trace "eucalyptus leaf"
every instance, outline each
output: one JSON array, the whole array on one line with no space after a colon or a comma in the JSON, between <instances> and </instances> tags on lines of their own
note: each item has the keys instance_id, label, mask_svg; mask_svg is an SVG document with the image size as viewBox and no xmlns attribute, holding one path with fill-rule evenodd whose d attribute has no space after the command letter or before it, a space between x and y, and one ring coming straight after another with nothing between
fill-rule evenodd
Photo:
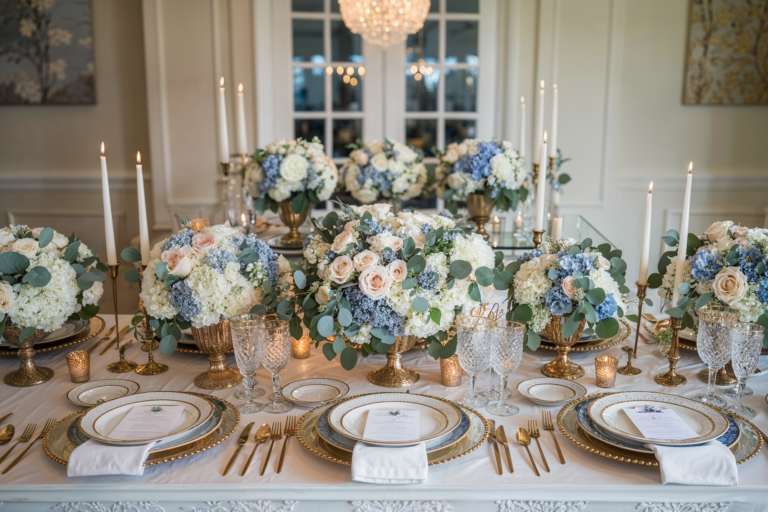
<instances>
[{"instance_id":1,"label":"eucalyptus leaf","mask_svg":"<svg viewBox=\"0 0 768 512\"><path fill-rule=\"evenodd\" d=\"M324 316L318 321L317 326L318 333L323 336L327 338L333 336L335 332L333 318L330 316Z\"/></svg>"},{"instance_id":2,"label":"eucalyptus leaf","mask_svg":"<svg viewBox=\"0 0 768 512\"><path fill-rule=\"evenodd\" d=\"M475 275L478 285L486 287L492 285L494 281L494 275L492 271L485 266L481 266L475 271Z\"/></svg>"},{"instance_id":3,"label":"eucalyptus leaf","mask_svg":"<svg viewBox=\"0 0 768 512\"><path fill-rule=\"evenodd\" d=\"M426 267L426 261L424 257L420 255L416 255L408 260L406 266L408 270L415 273L419 273L423 271Z\"/></svg>"},{"instance_id":4,"label":"eucalyptus leaf","mask_svg":"<svg viewBox=\"0 0 768 512\"><path fill-rule=\"evenodd\" d=\"M39 288L45 287L51 281L51 275L47 268L40 266L35 266L24 275L22 282L29 284L34 287Z\"/></svg>"},{"instance_id":5,"label":"eucalyptus leaf","mask_svg":"<svg viewBox=\"0 0 768 512\"><path fill-rule=\"evenodd\" d=\"M125 247L121 252L121 258L128 262L133 263L141 262L141 255L140 251L133 247Z\"/></svg>"},{"instance_id":6,"label":"eucalyptus leaf","mask_svg":"<svg viewBox=\"0 0 768 512\"><path fill-rule=\"evenodd\" d=\"M79 241L75 241L68 245L65 250L63 258L69 263L74 263L78 255L79 249L81 242Z\"/></svg>"},{"instance_id":7,"label":"eucalyptus leaf","mask_svg":"<svg viewBox=\"0 0 768 512\"><path fill-rule=\"evenodd\" d=\"M440 309L436 308L431 308L430 311L430 317L433 322L438 325L440 324L442 314Z\"/></svg>"},{"instance_id":8,"label":"eucalyptus leaf","mask_svg":"<svg viewBox=\"0 0 768 512\"><path fill-rule=\"evenodd\" d=\"M340 309L338 316L338 320L339 324L345 327L349 326L352 323L353 319L352 313L347 309Z\"/></svg>"},{"instance_id":9,"label":"eucalyptus leaf","mask_svg":"<svg viewBox=\"0 0 768 512\"><path fill-rule=\"evenodd\" d=\"M440 352L440 357L444 359L450 358L455 354L457 347L457 339L455 336L443 346Z\"/></svg>"},{"instance_id":10,"label":"eucalyptus leaf","mask_svg":"<svg viewBox=\"0 0 768 512\"><path fill-rule=\"evenodd\" d=\"M422 297L416 297L413 301L413 306L415 310L421 313L426 313L429 308L429 303L427 299Z\"/></svg>"},{"instance_id":11,"label":"eucalyptus leaf","mask_svg":"<svg viewBox=\"0 0 768 512\"><path fill-rule=\"evenodd\" d=\"M459 279L463 279L469 276L472 271L472 267L470 263L462 260L454 260L449 267L450 274Z\"/></svg>"},{"instance_id":12,"label":"eucalyptus leaf","mask_svg":"<svg viewBox=\"0 0 768 512\"><path fill-rule=\"evenodd\" d=\"M10 251L0 254L0 273L7 275L11 275L22 274L26 271L30 264L29 258L19 253Z\"/></svg>"},{"instance_id":13,"label":"eucalyptus leaf","mask_svg":"<svg viewBox=\"0 0 768 512\"><path fill-rule=\"evenodd\" d=\"M336 354L340 354L346 347L346 344L341 336L336 336L334 340L332 345L333 349Z\"/></svg>"},{"instance_id":14,"label":"eucalyptus leaf","mask_svg":"<svg viewBox=\"0 0 768 512\"><path fill-rule=\"evenodd\" d=\"M614 318L606 318L596 323L595 331L597 335L604 339L609 339L614 337L619 331L620 326L618 321Z\"/></svg>"},{"instance_id":15,"label":"eucalyptus leaf","mask_svg":"<svg viewBox=\"0 0 768 512\"><path fill-rule=\"evenodd\" d=\"M336 353L333 348L333 343L329 342L324 344L323 344L322 348L323 354L324 354L328 361L332 361L336 356Z\"/></svg>"},{"instance_id":16,"label":"eucalyptus leaf","mask_svg":"<svg viewBox=\"0 0 768 512\"><path fill-rule=\"evenodd\" d=\"M526 346L530 349L534 351L539 347L541 342L540 337L535 331L531 329L527 329L526 338Z\"/></svg>"},{"instance_id":17,"label":"eucalyptus leaf","mask_svg":"<svg viewBox=\"0 0 768 512\"><path fill-rule=\"evenodd\" d=\"M474 282L470 284L469 289L469 294L470 298L471 298L477 302L481 302L482 298L481 293L479 289L478 283Z\"/></svg>"},{"instance_id":18,"label":"eucalyptus leaf","mask_svg":"<svg viewBox=\"0 0 768 512\"><path fill-rule=\"evenodd\" d=\"M349 371L355 367L357 363L357 351L352 347L346 347L340 355L340 360L342 368Z\"/></svg>"},{"instance_id":19,"label":"eucalyptus leaf","mask_svg":"<svg viewBox=\"0 0 768 512\"><path fill-rule=\"evenodd\" d=\"M294 273L294 282L299 288L300 289L304 289L306 286L307 282L305 274L300 270L296 270Z\"/></svg>"},{"instance_id":20,"label":"eucalyptus leaf","mask_svg":"<svg viewBox=\"0 0 768 512\"><path fill-rule=\"evenodd\" d=\"M141 275L137 270L133 269L130 269L125 273L124 278L125 280L130 283L135 283L140 281L141 279Z\"/></svg>"},{"instance_id":21,"label":"eucalyptus leaf","mask_svg":"<svg viewBox=\"0 0 768 512\"><path fill-rule=\"evenodd\" d=\"M52 228L47 227L42 230L39 235L38 242L40 248L43 248L49 245L55 233Z\"/></svg>"}]
</instances>

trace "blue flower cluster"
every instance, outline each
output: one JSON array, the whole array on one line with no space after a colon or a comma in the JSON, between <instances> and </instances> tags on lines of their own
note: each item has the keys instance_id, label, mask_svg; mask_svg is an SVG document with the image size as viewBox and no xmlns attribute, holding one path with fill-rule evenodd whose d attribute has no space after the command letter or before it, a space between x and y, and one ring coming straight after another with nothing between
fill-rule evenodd
<instances>
[{"instance_id":1,"label":"blue flower cluster","mask_svg":"<svg viewBox=\"0 0 768 512\"><path fill-rule=\"evenodd\" d=\"M284 157L281 155L275 154L271 154L263 159L262 166L264 175L264 179L260 185L261 197L264 197L267 191L275 187L276 183L280 176L279 171L280 165Z\"/></svg>"},{"instance_id":2,"label":"blue flower cluster","mask_svg":"<svg viewBox=\"0 0 768 512\"><path fill-rule=\"evenodd\" d=\"M397 259L397 253L388 247L383 249L381 255L383 265L387 265L396 259Z\"/></svg>"},{"instance_id":3,"label":"blue flower cluster","mask_svg":"<svg viewBox=\"0 0 768 512\"><path fill-rule=\"evenodd\" d=\"M279 256L273 252L271 248L266 243L261 240L255 240L253 245L251 247L257 255L260 263L262 264L262 269L266 270L267 274L267 277L272 285L273 289L277 287L278 279L278 265L277 261ZM241 273L245 266L241 262Z\"/></svg>"},{"instance_id":4,"label":"blue flower cluster","mask_svg":"<svg viewBox=\"0 0 768 512\"><path fill-rule=\"evenodd\" d=\"M554 315L563 315L569 312L573 307L573 302L565 293L560 285L554 285L547 292L544 298L545 307Z\"/></svg>"},{"instance_id":5,"label":"blue flower cluster","mask_svg":"<svg viewBox=\"0 0 768 512\"><path fill-rule=\"evenodd\" d=\"M739 251L739 258L738 265L741 271L747 278L747 282L754 282L758 280L759 276L756 270L756 266L763 260L763 253L757 248L753 248L746 251Z\"/></svg>"},{"instance_id":6,"label":"blue flower cluster","mask_svg":"<svg viewBox=\"0 0 768 512\"><path fill-rule=\"evenodd\" d=\"M439 214L439 216L450 218L452 219L452 215L447 211L441 211Z\"/></svg>"},{"instance_id":7,"label":"blue flower cluster","mask_svg":"<svg viewBox=\"0 0 768 512\"><path fill-rule=\"evenodd\" d=\"M303 243L303 250L307 250L306 249L312 240L314 236L315 235L308 235L305 239Z\"/></svg>"},{"instance_id":8,"label":"blue flower cluster","mask_svg":"<svg viewBox=\"0 0 768 512\"><path fill-rule=\"evenodd\" d=\"M758 281L759 285L757 290L756 295L759 301L764 303L768 303L768 277L763 277Z\"/></svg>"},{"instance_id":9,"label":"blue flower cluster","mask_svg":"<svg viewBox=\"0 0 768 512\"><path fill-rule=\"evenodd\" d=\"M618 306L613 295L611 294L607 294L604 301L600 304L594 307L597 319L598 322L606 318L613 317L617 312Z\"/></svg>"},{"instance_id":10,"label":"blue flower cluster","mask_svg":"<svg viewBox=\"0 0 768 512\"><path fill-rule=\"evenodd\" d=\"M170 291L169 298L172 305L186 321L191 321L191 319L199 314L200 310L200 306L194 296L193 292L185 283L185 281L181 280L173 284Z\"/></svg>"},{"instance_id":11,"label":"blue flower cluster","mask_svg":"<svg viewBox=\"0 0 768 512\"><path fill-rule=\"evenodd\" d=\"M470 174L473 180L478 181L489 176L491 172L490 160L496 155L503 152L502 148L495 144L490 142L481 142L478 146L478 153L475 155L468 154L456 161L453 167L455 171Z\"/></svg>"},{"instance_id":12,"label":"blue flower cluster","mask_svg":"<svg viewBox=\"0 0 768 512\"><path fill-rule=\"evenodd\" d=\"M373 235L374 236L381 233L386 230L384 226L379 225L377 221L373 219L366 219L364 222L367 224L370 230L372 236Z\"/></svg>"},{"instance_id":13,"label":"blue flower cluster","mask_svg":"<svg viewBox=\"0 0 768 512\"><path fill-rule=\"evenodd\" d=\"M572 275L577 271L581 272L584 275L588 275L589 271L593 268L593 260L582 253L575 254L577 255L565 254L557 261L558 269L558 273L560 277L564 277Z\"/></svg>"},{"instance_id":14,"label":"blue flower cluster","mask_svg":"<svg viewBox=\"0 0 768 512\"><path fill-rule=\"evenodd\" d=\"M218 272L223 274L228 263L237 261L236 256L228 251L221 249L215 249L208 252L204 259L206 263L218 271Z\"/></svg>"},{"instance_id":15,"label":"blue flower cluster","mask_svg":"<svg viewBox=\"0 0 768 512\"><path fill-rule=\"evenodd\" d=\"M700 281L707 281L712 280L723 267L724 263L722 256L718 254L713 255L705 249L700 249L691 257L690 264L693 277Z\"/></svg>"},{"instance_id":16,"label":"blue flower cluster","mask_svg":"<svg viewBox=\"0 0 768 512\"><path fill-rule=\"evenodd\" d=\"M363 152L367 153L369 163L364 166L359 166L359 174L357 178L358 183L362 185L368 180L371 179L375 189L377 189L381 192L392 189L391 183L396 179L396 176L388 169L383 172L379 172L373 167L371 163L373 156L368 148L362 148Z\"/></svg>"},{"instance_id":17,"label":"blue flower cluster","mask_svg":"<svg viewBox=\"0 0 768 512\"><path fill-rule=\"evenodd\" d=\"M191 244L191 240L195 233L191 229L184 232L176 235L171 236L162 249L164 251L168 250L175 246L181 247Z\"/></svg>"},{"instance_id":18,"label":"blue flower cluster","mask_svg":"<svg viewBox=\"0 0 768 512\"><path fill-rule=\"evenodd\" d=\"M443 243L450 243L454 241L455 239L459 234L458 232L447 232L449 233L444 233L442 240Z\"/></svg>"},{"instance_id":19,"label":"blue flower cluster","mask_svg":"<svg viewBox=\"0 0 768 512\"><path fill-rule=\"evenodd\" d=\"M421 232L425 234L434 229L432 225L428 223L425 223L421 228Z\"/></svg>"},{"instance_id":20,"label":"blue flower cluster","mask_svg":"<svg viewBox=\"0 0 768 512\"><path fill-rule=\"evenodd\" d=\"M325 255L325 259L329 261L329 262L334 260L338 255L337 253L331 250L328 250Z\"/></svg>"},{"instance_id":21,"label":"blue flower cluster","mask_svg":"<svg viewBox=\"0 0 768 512\"><path fill-rule=\"evenodd\" d=\"M524 253L523 254L522 256L518 257L517 261L521 263L525 263L529 261L542 255L543 251L537 249L529 253L528 252Z\"/></svg>"},{"instance_id":22,"label":"blue flower cluster","mask_svg":"<svg viewBox=\"0 0 768 512\"><path fill-rule=\"evenodd\" d=\"M439 278L439 273L432 271L426 271L419 274L417 282L420 288L425 290L429 290L434 289L438 282Z\"/></svg>"},{"instance_id":23,"label":"blue flower cluster","mask_svg":"<svg viewBox=\"0 0 768 512\"><path fill-rule=\"evenodd\" d=\"M396 336L404 334L403 324L405 319L392 310L387 304L386 299L373 300L364 295L356 285L345 290L344 295L349 300L353 317L353 321L358 324L369 322L373 328L378 327L386 328Z\"/></svg>"}]
</instances>

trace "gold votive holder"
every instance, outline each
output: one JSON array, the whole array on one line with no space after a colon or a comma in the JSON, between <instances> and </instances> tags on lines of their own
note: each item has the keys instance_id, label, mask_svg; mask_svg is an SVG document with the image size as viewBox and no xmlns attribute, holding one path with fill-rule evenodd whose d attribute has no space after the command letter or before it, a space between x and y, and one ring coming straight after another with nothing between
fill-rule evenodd
<instances>
[{"instance_id":1,"label":"gold votive holder","mask_svg":"<svg viewBox=\"0 0 768 512\"><path fill-rule=\"evenodd\" d=\"M190 220L190 227L195 233L199 233L204 228L210 226L210 220L207 218L196 218Z\"/></svg>"},{"instance_id":2,"label":"gold votive holder","mask_svg":"<svg viewBox=\"0 0 768 512\"><path fill-rule=\"evenodd\" d=\"M618 365L618 359L610 356L599 356L595 358L595 367L596 383L598 387L605 388L614 388Z\"/></svg>"},{"instance_id":3,"label":"gold votive holder","mask_svg":"<svg viewBox=\"0 0 768 512\"><path fill-rule=\"evenodd\" d=\"M90 380L90 353L85 350L78 350L65 354L72 382L77 383L86 382Z\"/></svg>"},{"instance_id":4,"label":"gold votive holder","mask_svg":"<svg viewBox=\"0 0 768 512\"><path fill-rule=\"evenodd\" d=\"M291 354L292 358L299 359L304 359L309 357L310 353L311 340L309 336L309 331L304 330L304 335L298 340L291 338Z\"/></svg>"},{"instance_id":5,"label":"gold votive holder","mask_svg":"<svg viewBox=\"0 0 768 512\"><path fill-rule=\"evenodd\" d=\"M440 359L440 363L442 384L447 387L455 387L460 386L463 374L463 371L460 365L458 355L456 354L447 359L443 358Z\"/></svg>"}]
</instances>

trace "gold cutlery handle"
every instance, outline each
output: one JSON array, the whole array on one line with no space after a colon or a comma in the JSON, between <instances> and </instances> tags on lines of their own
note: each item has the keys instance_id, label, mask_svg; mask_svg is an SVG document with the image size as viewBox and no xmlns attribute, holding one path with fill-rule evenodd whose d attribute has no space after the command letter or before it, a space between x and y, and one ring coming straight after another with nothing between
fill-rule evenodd
<instances>
[{"instance_id":1,"label":"gold cutlery handle","mask_svg":"<svg viewBox=\"0 0 768 512\"><path fill-rule=\"evenodd\" d=\"M544 454L538 438L534 438L537 444L540 453L542 457L544 468L546 472L550 472L550 469L547 462L546 458Z\"/></svg>"},{"instance_id":2,"label":"gold cutlery handle","mask_svg":"<svg viewBox=\"0 0 768 512\"><path fill-rule=\"evenodd\" d=\"M1 473L5 474L9 472L24 456L29 450L32 446L36 440L37 439L35 439L30 442L28 447Z\"/></svg>"},{"instance_id":3,"label":"gold cutlery handle","mask_svg":"<svg viewBox=\"0 0 768 512\"><path fill-rule=\"evenodd\" d=\"M100 355L104 355L117 341L117 335L115 338L111 340L107 346L98 354Z\"/></svg>"},{"instance_id":4,"label":"gold cutlery handle","mask_svg":"<svg viewBox=\"0 0 768 512\"><path fill-rule=\"evenodd\" d=\"M527 445L524 445L528 454L534 470L534 472L536 476L540 476L540 474L530 451Z\"/></svg>"},{"instance_id":5,"label":"gold cutlery handle","mask_svg":"<svg viewBox=\"0 0 768 512\"><path fill-rule=\"evenodd\" d=\"M510 470L511 473L514 473L513 463L512 462L510 450L508 444L504 444L505 452L507 457Z\"/></svg>"},{"instance_id":6,"label":"gold cutlery handle","mask_svg":"<svg viewBox=\"0 0 768 512\"><path fill-rule=\"evenodd\" d=\"M497 466L497 471L500 476L503 473L501 459L499 450L498 445L495 441L491 441L492 445L493 444L495 455Z\"/></svg>"},{"instance_id":7,"label":"gold cutlery handle","mask_svg":"<svg viewBox=\"0 0 768 512\"><path fill-rule=\"evenodd\" d=\"M231 469L237 457L243 446L244 445L239 445L228 463L222 476L226 476Z\"/></svg>"},{"instance_id":8,"label":"gold cutlery handle","mask_svg":"<svg viewBox=\"0 0 768 512\"><path fill-rule=\"evenodd\" d=\"M551 430L549 431L553 439L561 464L565 464L564 456L563 455L559 446L559 444L555 436L554 431Z\"/></svg>"},{"instance_id":9,"label":"gold cutlery handle","mask_svg":"<svg viewBox=\"0 0 768 512\"><path fill-rule=\"evenodd\" d=\"M257 442L252 451L246 463L241 471L240 477L241 476L245 476L246 473L250 465L257 448L261 443Z\"/></svg>"},{"instance_id":10,"label":"gold cutlery handle","mask_svg":"<svg viewBox=\"0 0 768 512\"><path fill-rule=\"evenodd\" d=\"M260 472L260 476L263 476L269 460L270 458L272 449L274 445L275 440L273 439L270 445L270 447L267 455L265 459L264 463Z\"/></svg>"},{"instance_id":11,"label":"gold cutlery handle","mask_svg":"<svg viewBox=\"0 0 768 512\"><path fill-rule=\"evenodd\" d=\"M8 456L11 452L21 441L20 440L16 440L18 441L8 449L2 457L0 457L0 463L2 463Z\"/></svg>"},{"instance_id":12,"label":"gold cutlery handle","mask_svg":"<svg viewBox=\"0 0 768 512\"><path fill-rule=\"evenodd\" d=\"M277 472L278 474L281 473L282 468L283 466L283 462L285 454L287 442L290 437L291 436L287 436L283 444Z\"/></svg>"},{"instance_id":13,"label":"gold cutlery handle","mask_svg":"<svg viewBox=\"0 0 768 512\"><path fill-rule=\"evenodd\" d=\"M6 420L13 415L13 413L9 413L7 414L1 418L0 419L0 423L4 422Z\"/></svg>"}]
</instances>

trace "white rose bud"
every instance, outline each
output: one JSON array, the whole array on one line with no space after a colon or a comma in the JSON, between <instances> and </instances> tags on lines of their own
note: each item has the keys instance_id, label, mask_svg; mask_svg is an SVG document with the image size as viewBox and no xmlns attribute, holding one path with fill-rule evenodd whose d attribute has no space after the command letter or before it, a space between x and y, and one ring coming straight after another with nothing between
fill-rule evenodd
<instances>
[{"instance_id":1,"label":"white rose bud","mask_svg":"<svg viewBox=\"0 0 768 512\"><path fill-rule=\"evenodd\" d=\"M330 292L331 290L329 286L325 285L320 286L315 296L315 301L320 305L326 305L330 300Z\"/></svg>"},{"instance_id":2,"label":"white rose bud","mask_svg":"<svg viewBox=\"0 0 768 512\"><path fill-rule=\"evenodd\" d=\"M371 164L377 172L382 172L388 170L389 166L389 162L384 152L375 154L371 160Z\"/></svg>"},{"instance_id":3,"label":"white rose bud","mask_svg":"<svg viewBox=\"0 0 768 512\"><path fill-rule=\"evenodd\" d=\"M730 221L720 221L712 224L704 233L711 244L721 239L728 237L728 229L734 224Z\"/></svg>"},{"instance_id":4,"label":"white rose bud","mask_svg":"<svg viewBox=\"0 0 768 512\"><path fill-rule=\"evenodd\" d=\"M16 239L9 227L5 227L0 230L0 247L6 246L14 242Z\"/></svg>"}]
</instances>

